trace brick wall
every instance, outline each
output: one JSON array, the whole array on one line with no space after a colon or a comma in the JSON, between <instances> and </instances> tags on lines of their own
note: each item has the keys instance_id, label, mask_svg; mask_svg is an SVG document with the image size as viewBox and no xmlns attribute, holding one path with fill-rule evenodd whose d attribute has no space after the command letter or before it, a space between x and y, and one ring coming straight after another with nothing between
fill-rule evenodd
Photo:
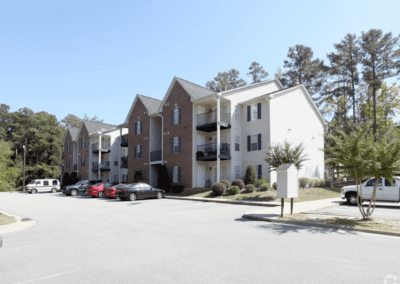
<instances>
[{"instance_id":1,"label":"brick wall","mask_svg":"<svg viewBox=\"0 0 400 284\"><path fill-rule=\"evenodd\" d=\"M67 172L70 174L72 173L73 169L73 147L72 138L69 131L67 129L66 136L64 147L64 161L63 165L64 169L64 173ZM70 162L70 168L67 168L67 160L71 161ZM70 147L70 151L68 154L67 149L69 143Z\"/></svg>"},{"instance_id":2,"label":"brick wall","mask_svg":"<svg viewBox=\"0 0 400 284\"><path fill-rule=\"evenodd\" d=\"M80 133L80 137L78 137L78 154L79 152L77 164L78 164L78 171L79 169L78 175L79 179L81 175L85 175L85 179L89 179L89 152L90 148L89 145L90 141L89 137L88 132L85 125L83 125L81 130ZM81 162L81 158L85 156L85 165L86 166L82 167ZM84 138L85 140L85 148L81 149L82 142L81 142Z\"/></svg>"}]
</instances>

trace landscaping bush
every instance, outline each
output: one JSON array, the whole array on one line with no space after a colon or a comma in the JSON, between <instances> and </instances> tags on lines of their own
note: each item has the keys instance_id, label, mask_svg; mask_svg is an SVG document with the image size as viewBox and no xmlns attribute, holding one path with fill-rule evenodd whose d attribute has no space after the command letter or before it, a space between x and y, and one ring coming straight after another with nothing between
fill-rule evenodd
<instances>
[{"instance_id":1,"label":"landscaping bush","mask_svg":"<svg viewBox=\"0 0 400 284\"><path fill-rule=\"evenodd\" d=\"M260 191L264 191L271 190L271 185L268 183L264 183L260 185Z\"/></svg>"},{"instance_id":2,"label":"landscaping bush","mask_svg":"<svg viewBox=\"0 0 400 284\"><path fill-rule=\"evenodd\" d=\"M257 183L257 186L260 187L261 185L266 183L266 181L262 179L259 179Z\"/></svg>"},{"instance_id":3,"label":"landscaping bush","mask_svg":"<svg viewBox=\"0 0 400 284\"><path fill-rule=\"evenodd\" d=\"M184 190L184 186L181 184L173 184L171 188L171 190L173 193L177 193L178 194L183 192Z\"/></svg>"},{"instance_id":4,"label":"landscaping bush","mask_svg":"<svg viewBox=\"0 0 400 284\"><path fill-rule=\"evenodd\" d=\"M245 185L243 180L241 179L236 179L232 182L232 186L238 186L241 190L245 188Z\"/></svg>"},{"instance_id":5,"label":"landscaping bush","mask_svg":"<svg viewBox=\"0 0 400 284\"><path fill-rule=\"evenodd\" d=\"M222 183L218 182L216 183L214 183L211 188L215 196L221 196L225 193L226 187L226 185Z\"/></svg>"},{"instance_id":6,"label":"landscaping bush","mask_svg":"<svg viewBox=\"0 0 400 284\"><path fill-rule=\"evenodd\" d=\"M315 188L316 187L320 187L324 186L325 182L325 180L324 179L316 178Z\"/></svg>"},{"instance_id":7,"label":"landscaping bush","mask_svg":"<svg viewBox=\"0 0 400 284\"><path fill-rule=\"evenodd\" d=\"M308 180L310 179L306 177L303 177L299 178L299 186L303 188L305 188L308 183L311 182Z\"/></svg>"},{"instance_id":8,"label":"landscaping bush","mask_svg":"<svg viewBox=\"0 0 400 284\"><path fill-rule=\"evenodd\" d=\"M277 190L277 182L274 182L272 186L274 190Z\"/></svg>"},{"instance_id":9,"label":"landscaping bush","mask_svg":"<svg viewBox=\"0 0 400 284\"><path fill-rule=\"evenodd\" d=\"M227 180L224 180L220 181L220 182L226 185L226 189L228 189L230 186L230 182Z\"/></svg>"},{"instance_id":10,"label":"landscaping bush","mask_svg":"<svg viewBox=\"0 0 400 284\"><path fill-rule=\"evenodd\" d=\"M257 175L255 169L253 165L249 165L246 170L246 172L244 180L245 185L252 184L252 185L256 185L257 183Z\"/></svg>"},{"instance_id":11,"label":"landscaping bush","mask_svg":"<svg viewBox=\"0 0 400 284\"><path fill-rule=\"evenodd\" d=\"M325 179L324 183L324 187L331 187L331 181L329 179Z\"/></svg>"},{"instance_id":12,"label":"landscaping bush","mask_svg":"<svg viewBox=\"0 0 400 284\"><path fill-rule=\"evenodd\" d=\"M228 193L231 195L235 195L240 193L240 188L237 186L230 186L228 190Z\"/></svg>"},{"instance_id":13,"label":"landscaping bush","mask_svg":"<svg viewBox=\"0 0 400 284\"><path fill-rule=\"evenodd\" d=\"M256 190L254 185L253 184L250 184L246 185L246 188L245 193L251 193L256 191L254 190Z\"/></svg>"}]
</instances>

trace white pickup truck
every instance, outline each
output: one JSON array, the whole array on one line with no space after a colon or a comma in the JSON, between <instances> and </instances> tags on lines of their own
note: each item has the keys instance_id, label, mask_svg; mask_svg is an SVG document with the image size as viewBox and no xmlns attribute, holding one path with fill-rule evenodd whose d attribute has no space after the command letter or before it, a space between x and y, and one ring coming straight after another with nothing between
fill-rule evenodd
<instances>
[{"instance_id":1,"label":"white pickup truck","mask_svg":"<svg viewBox=\"0 0 400 284\"><path fill-rule=\"evenodd\" d=\"M400 202L400 184L399 177L395 177L394 181L390 181L384 178L380 178L377 185L376 196L376 201L396 202ZM355 185L353 186L346 186L341 189L341 198L346 199L349 204L353 205L357 205L357 189ZM362 195L362 201L370 200L371 199L376 178L372 178L361 184L360 188Z\"/></svg>"}]
</instances>

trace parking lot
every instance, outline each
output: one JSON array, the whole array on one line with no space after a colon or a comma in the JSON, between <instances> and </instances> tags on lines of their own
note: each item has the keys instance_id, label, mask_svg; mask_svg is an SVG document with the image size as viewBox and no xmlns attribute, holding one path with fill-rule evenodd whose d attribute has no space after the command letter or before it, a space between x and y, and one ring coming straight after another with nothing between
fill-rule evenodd
<instances>
[{"instance_id":1,"label":"parking lot","mask_svg":"<svg viewBox=\"0 0 400 284\"><path fill-rule=\"evenodd\" d=\"M245 211L260 210L260 207L164 199L129 202L92 198L86 196L68 197L60 193L39 193L35 195L20 193L0 194L0 208L11 213L35 219L38 224L25 230L2 235L4 242L0 252L0 283L214 283L381 283L387 274L400 275L398 256L393 252L400 249L398 238L299 226L292 226L247 220L240 217Z\"/></svg>"}]
</instances>

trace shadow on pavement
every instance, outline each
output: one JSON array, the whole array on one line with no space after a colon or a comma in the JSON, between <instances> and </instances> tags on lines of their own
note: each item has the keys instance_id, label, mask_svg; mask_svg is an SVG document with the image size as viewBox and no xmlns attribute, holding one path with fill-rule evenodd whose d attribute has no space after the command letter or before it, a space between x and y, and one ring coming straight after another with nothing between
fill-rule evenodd
<instances>
[{"instance_id":1,"label":"shadow on pavement","mask_svg":"<svg viewBox=\"0 0 400 284\"><path fill-rule=\"evenodd\" d=\"M267 223L269 224L265 224L256 226L256 228L264 229L270 231L271 231L276 234L281 235L288 233L295 233L306 232L316 234L330 234L335 233L341 235L357 235L357 232L351 231L345 231L340 229L328 228L316 227L310 226L285 224L273 223Z\"/></svg>"}]
</instances>

